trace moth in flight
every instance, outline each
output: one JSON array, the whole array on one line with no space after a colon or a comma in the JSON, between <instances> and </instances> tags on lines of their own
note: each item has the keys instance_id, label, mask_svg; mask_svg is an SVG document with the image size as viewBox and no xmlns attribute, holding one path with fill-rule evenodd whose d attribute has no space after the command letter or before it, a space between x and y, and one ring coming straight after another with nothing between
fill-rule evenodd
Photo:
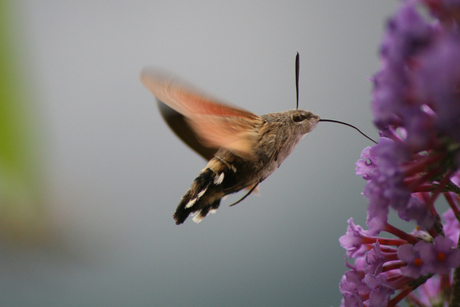
<instances>
[{"instance_id":1,"label":"moth in flight","mask_svg":"<svg viewBox=\"0 0 460 307\"><path fill-rule=\"evenodd\" d=\"M264 180L277 169L303 137L315 128L319 121L331 121L351 125L333 120L322 119L312 112L298 109L275 113L271 113L259 116L248 111L224 103L197 89L173 75L155 68L147 67L142 70L140 77L142 83L157 99L163 117L170 127L182 140L203 157L209 161L182 198L173 216L177 224L182 224L190 214L195 214L193 220L198 223L211 212L216 212L223 196L245 189L250 190L240 201L248 195ZM296 84L298 89L298 55L296 61Z\"/></svg>"}]
</instances>

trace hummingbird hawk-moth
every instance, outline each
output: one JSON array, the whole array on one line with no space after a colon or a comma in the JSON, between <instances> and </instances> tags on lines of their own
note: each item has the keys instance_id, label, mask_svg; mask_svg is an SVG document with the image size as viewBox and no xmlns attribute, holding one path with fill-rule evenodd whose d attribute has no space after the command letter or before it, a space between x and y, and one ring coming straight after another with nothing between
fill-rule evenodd
<instances>
[{"instance_id":1,"label":"hummingbird hawk-moth","mask_svg":"<svg viewBox=\"0 0 460 307\"><path fill-rule=\"evenodd\" d=\"M248 195L265 179L275 171L292 151L299 141L308 133L314 129L321 118L312 112L298 109L259 116L250 112L219 101L172 75L156 68L147 67L142 70L140 78L144 86L157 98L161 114L172 130L189 146L209 161L182 198L173 216L177 224L182 224L190 214L195 214L193 220L198 223L211 212L215 212L219 207L222 197L249 188ZM296 73L298 77L298 61ZM321 120L337 122L333 120Z\"/></svg>"}]
</instances>

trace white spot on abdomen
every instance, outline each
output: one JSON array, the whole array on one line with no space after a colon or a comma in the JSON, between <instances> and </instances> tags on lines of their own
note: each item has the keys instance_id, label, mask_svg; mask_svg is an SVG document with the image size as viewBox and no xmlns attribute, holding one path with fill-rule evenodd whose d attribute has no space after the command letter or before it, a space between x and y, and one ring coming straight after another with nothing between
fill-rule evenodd
<instances>
[{"instance_id":1,"label":"white spot on abdomen","mask_svg":"<svg viewBox=\"0 0 460 307\"><path fill-rule=\"evenodd\" d=\"M224 173L222 172L219 176L214 178L214 184L217 185L221 184L223 182L224 178Z\"/></svg>"},{"instance_id":2,"label":"white spot on abdomen","mask_svg":"<svg viewBox=\"0 0 460 307\"><path fill-rule=\"evenodd\" d=\"M202 197L207 190L207 188L203 189L202 191L198 193L197 198L198 198Z\"/></svg>"},{"instance_id":3,"label":"white spot on abdomen","mask_svg":"<svg viewBox=\"0 0 460 307\"><path fill-rule=\"evenodd\" d=\"M196 223L202 222L200 221L205 217L201 216L201 214L200 213L196 214L193 218L193 221Z\"/></svg>"},{"instance_id":4,"label":"white spot on abdomen","mask_svg":"<svg viewBox=\"0 0 460 307\"><path fill-rule=\"evenodd\" d=\"M185 208L187 208L185 209L192 207L195 203L197 200L197 198L195 198L191 200L186 204Z\"/></svg>"}]
</instances>

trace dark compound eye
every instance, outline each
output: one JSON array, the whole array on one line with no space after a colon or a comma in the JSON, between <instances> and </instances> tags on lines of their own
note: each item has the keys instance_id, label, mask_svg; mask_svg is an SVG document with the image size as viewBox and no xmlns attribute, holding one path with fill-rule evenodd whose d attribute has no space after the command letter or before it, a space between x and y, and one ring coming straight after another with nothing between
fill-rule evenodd
<instances>
[{"instance_id":1,"label":"dark compound eye","mask_svg":"<svg viewBox=\"0 0 460 307\"><path fill-rule=\"evenodd\" d=\"M296 122L301 122L305 120L308 116L305 114L293 114L292 117L293 121Z\"/></svg>"}]
</instances>

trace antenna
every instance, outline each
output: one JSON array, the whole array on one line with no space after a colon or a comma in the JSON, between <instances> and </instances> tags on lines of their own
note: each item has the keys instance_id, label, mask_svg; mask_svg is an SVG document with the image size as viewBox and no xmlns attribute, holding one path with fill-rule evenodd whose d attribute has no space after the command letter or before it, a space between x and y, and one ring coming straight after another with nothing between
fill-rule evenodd
<instances>
[{"instance_id":1,"label":"antenna","mask_svg":"<svg viewBox=\"0 0 460 307\"><path fill-rule=\"evenodd\" d=\"M298 110L299 104L299 79L300 63L300 59L299 52L297 52L295 62L295 69L296 87L296 110Z\"/></svg>"},{"instance_id":2,"label":"antenna","mask_svg":"<svg viewBox=\"0 0 460 307\"><path fill-rule=\"evenodd\" d=\"M356 130L361 134L374 143L377 144L377 142L368 136L359 129L356 127L352 125L341 121L328 119L320 119L319 121L325 122L329 122L336 123L351 127L352 128Z\"/></svg>"}]
</instances>

